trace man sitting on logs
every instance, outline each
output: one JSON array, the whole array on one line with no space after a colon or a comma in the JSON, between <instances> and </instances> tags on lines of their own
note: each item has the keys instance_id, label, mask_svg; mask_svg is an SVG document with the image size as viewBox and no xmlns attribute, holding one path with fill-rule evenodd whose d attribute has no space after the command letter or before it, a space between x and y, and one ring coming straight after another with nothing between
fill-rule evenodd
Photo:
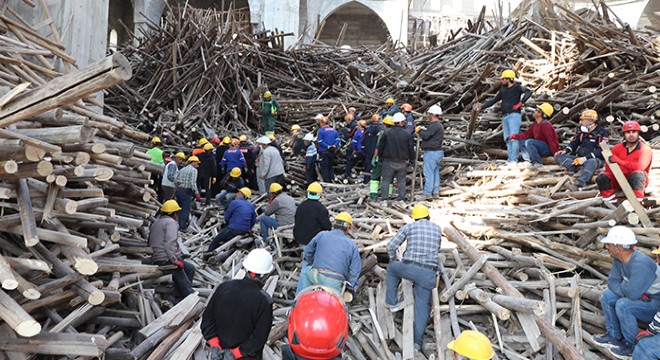
<instances>
[{"instance_id":1,"label":"man sitting on logs","mask_svg":"<svg viewBox=\"0 0 660 360\"><path fill-rule=\"evenodd\" d=\"M273 263L272 256L264 249L254 249L244 258L243 265L247 273L244 279L227 281L219 285L211 297L202 316L201 329L203 336L211 348L210 360L256 359L260 359L271 329L273 320L272 299L262 288L273 269Z\"/></svg>"},{"instance_id":2,"label":"man sitting on logs","mask_svg":"<svg viewBox=\"0 0 660 360\"><path fill-rule=\"evenodd\" d=\"M304 251L305 259L308 265L303 268L300 278L300 290L312 285L322 285L332 288L341 294L346 290L353 294L361 269L361 258L355 242L346 236L353 225L352 216L346 212L341 212L334 219L333 230L320 232L305 246Z\"/></svg>"},{"instance_id":3,"label":"man sitting on logs","mask_svg":"<svg viewBox=\"0 0 660 360\"><path fill-rule=\"evenodd\" d=\"M623 174L628 180L639 202L644 199L644 192L649 180L649 173L652 161L652 151L650 146L639 140L639 133L641 128L638 122L634 121L629 121L623 124L622 129L624 136L624 141L616 145L612 148L612 154L608 160L611 163L617 163L620 167ZM606 164L605 171L598 176L596 180L601 195L604 200L614 203L616 202L616 196L615 191L619 189L619 185L609 165L610 164Z\"/></svg>"},{"instance_id":4,"label":"man sitting on logs","mask_svg":"<svg viewBox=\"0 0 660 360\"><path fill-rule=\"evenodd\" d=\"M206 254L204 254L204 260L215 261L215 256L212 252L222 244L237 236L249 233L256 222L256 211L255 206L248 200L251 196L251 191L246 186L238 190L235 200L230 203L224 214L225 226L214 238L209 246Z\"/></svg>"},{"instance_id":5,"label":"man sitting on logs","mask_svg":"<svg viewBox=\"0 0 660 360\"><path fill-rule=\"evenodd\" d=\"M192 286L192 282L195 272L195 266L191 263L183 260L181 249L179 248L178 235L178 215L181 208L175 200L167 200L161 207L162 216L154 222L150 229L149 236L149 246L153 249L152 258L153 264L161 266L166 265L175 265L176 269L172 270L172 280L174 283L174 295L179 298L184 298L188 295L193 292Z\"/></svg>"},{"instance_id":6,"label":"man sitting on logs","mask_svg":"<svg viewBox=\"0 0 660 360\"><path fill-rule=\"evenodd\" d=\"M175 194L177 202L182 208L178 221L179 221L179 231L186 231L188 227L193 198L200 202L201 197L197 185L197 178L198 174L197 169L201 163L197 156L192 156L188 158L188 165L179 171L176 176L175 181L176 189Z\"/></svg>"},{"instance_id":7,"label":"man sitting on logs","mask_svg":"<svg viewBox=\"0 0 660 360\"><path fill-rule=\"evenodd\" d=\"M647 329L638 333L636 337L636 344L632 356L634 360L660 359L660 310L655 315L653 321L649 324Z\"/></svg>"},{"instance_id":8,"label":"man sitting on logs","mask_svg":"<svg viewBox=\"0 0 660 360\"><path fill-rule=\"evenodd\" d=\"M416 350L422 350L424 331L427 325L430 313L431 296L432 290L435 286L439 270L438 255L442 233L440 226L430 221L430 213L427 207L417 203L412 209L412 217L415 221L402 227L386 246L390 262L387 268L387 285L385 306L394 312L402 310L405 305L398 302L398 288L402 278L413 282L414 290L414 340ZM397 250L405 241L407 242L406 249L400 261L397 255Z\"/></svg>"},{"instance_id":9,"label":"man sitting on logs","mask_svg":"<svg viewBox=\"0 0 660 360\"><path fill-rule=\"evenodd\" d=\"M587 109L582 112L579 119L580 127L571 141L563 150L557 151L554 155L555 162L570 171L576 173L581 169L582 171L575 182L566 186L572 191L577 191L587 186L596 170L600 168L604 165L604 160L600 146L601 142L609 140L609 132L602 126L598 122L598 115L595 110Z\"/></svg>"},{"instance_id":10,"label":"man sitting on logs","mask_svg":"<svg viewBox=\"0 0 660 360\"><path fill-rule=\"evenodd\" d=\"M622 356L631 356L638 331L637 320L649 323L660 306L660 267L649 257L634 249L637 240L632 230L624 226L613 226L601 241L614 259L608 279L608 289L601 294L601 304L604 313L607 333L603 336L593 338L595 342L610 347L617 346L611 350L614 354Z\"/></svg>"},{"instance_id":11,"label":"man sitting on logs","mask_svg":"<svg viewBox=\"0 0 660 360\"><path fill-rule=\"evenodd\" d=\"M272 194L267 206L264 208L264 213L256 219L260 222L261 232L263 243L259 246L265 246L269 244L269 229L276 229L281 226L290 225L294 223L295 219L296 206L295 201L291 196L282 192L284 188L278 183L274 183L270 185L269 192Z\"/></svg>"},{"instance_id":12,"label":"man sitting on logs","mask_svg":"<svg viewBox=\"0 0 660 360\"><path fill-rule=\"evenodd\" d=\"M533 114L534 121L526 132L518 134L511 134L509 138L515 140L521 141L520 146L521 153L524 160L531 163L528 167L536 169L542 166L542 156L550 156L557 152L559 147L558 138L555 128L549 121L554 111L553 107L548 103L543 103L537 106Z\"/></svg>"},{"instance_id":13,"label":"man sitting on logs","mask_svg":"<svg viewBox=\"0 0 660 360\"><path fill-rule=\"evenodd\" d=\"M221 191L217 196L216 194L216 199L220 204L226 208L230 202L234 200L240 188L245 187L245 183L241 176L242 173L240 168L236 167L231 170L229 174L223 178L220 182L220 187Z\"/></svg>"}]
</instances>

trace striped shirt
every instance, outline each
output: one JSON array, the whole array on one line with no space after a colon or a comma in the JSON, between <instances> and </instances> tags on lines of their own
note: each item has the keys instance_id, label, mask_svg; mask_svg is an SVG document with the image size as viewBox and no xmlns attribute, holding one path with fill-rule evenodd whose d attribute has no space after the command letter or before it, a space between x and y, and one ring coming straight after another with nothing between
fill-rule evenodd
<instances>
[{"instance_id":1,"label":"striped shirt","mask_svg":"<svg viewBox=\"0 0 660 360\"><path fill-rule=\"evenodd\" d=\"M647 330L653 334L657 334L660 333L660 311L658 311L655 315L653 320L649 325Z\"/></svg>"},{"instance_id":2,"label":"striped shirt","mask_svg":"<svg viewBox=\"0 0 660 360\"><path fill-rule=\"evenodd\" d=\"M422 219L406 225L400 229L396 235L390 240L387 246L387 251L391 261L397 260L396 251L403 242L407 241L406 249L403 255L403 260L426 266L438 267L438 254L440 246L442 231L439 225L433 223L426 219Z\"/></svg>"},{"instance_id":3,"label":"striped shirt","mask_svg":"<svg viewBox=\"0 0 660 360\"><path fill-rule=\"evenodd\" d=\"M191 163L178 172L176 178L175 183L178 188L184 188L193 190L195 194L199 193L197 186L197 170Z\"/></svg>"}]
</instances>

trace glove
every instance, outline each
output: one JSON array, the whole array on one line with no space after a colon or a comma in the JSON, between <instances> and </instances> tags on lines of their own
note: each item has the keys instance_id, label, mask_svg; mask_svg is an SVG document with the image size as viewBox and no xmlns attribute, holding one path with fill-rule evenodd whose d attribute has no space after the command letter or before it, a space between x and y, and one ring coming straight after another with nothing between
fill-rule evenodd
<instances>
[{"instance_id":1,"label":"glove","mask_svg":"<svg viewBox=\"0 0 660 360\"><path fill-rule=\"evenodd\" d=\"M586 160L586 157L579 157L574 159L572 164L575 166L579 166L583 164Z\"/></svg>"},{"instance_id":2,"label":"glove","mask_svg":"<svg viewBox=\"0 0 660 360\"><path fill-rule=\"evenodd\" d=\"M635 344L637 344L641 339L654 336L655 335L651 333L647 330L643 330L645 331L640 331L636 336L635 340Z\"/></svg>"},{"instance_id":3,"label":"glove","mask_svg":"<svg viewBox=\"0 0 660 360\"><path fill-rule=\"evenodd\" d=\"M647 296L649 295L645 293L640 297L640 301L641 300L645 302L650 302L651 300L649 296Z\"/></svg>"},{"instance_id":4,"label":"glove","mask_svg":"<svg viewBox=\"0 0 660 360\"><path fill-rule=\"evenodd\" d=\"M213 178L212 179L212 184L215 185L217 181L215 177Z\"/></svg>"},{"instance_id":5,"label":"glove","mask_svg":"<svg viewBox=\"0 0 660 360\"><path fill-rule=\"evenodd\" d=\"M523 102L519 102L513 106L513 110L517 110L521 108L523 104L521 103Z\"/></svg>"},{"instance_id":6,"label":"glove","mask_svg":"<svg viewBox=\"0 0 660 360\"><path fill-rule=\"evenodd\" d=\"M511 134L510 136L509 134L509 139L515 139L515 134Z\"/></svg>"},{"instance_id":7,"label":"glove","mask_svg":"<svg viewBox=\"0 0 660 360\"><path fill-rule=\"evenodd\" d=\"M224 360L232 360L239 359L243 357L242 353L240 351L239 347L237 347L229 350L226 354Z\"/></svg>"},{"instance_id":8,"label":"glove","mask_svg":"<svg viewBox=\"0 0 660 360\"><path fill-rule=\"evenodd\" d=\"M376 165L378 162L378 156L377 156L373 158L371 162L372 166L376 166Z\"/></svg>"},{"instance_id":9,"label":"glove","mask_svg":"<svg viewBox=\"0 0 660 360\"><path fill-rule=\"evenodd\" d=\"M197 201L201 201L201 195L199 194L195 194L195 198Z\"/></svg>"},{"instance_id":10,"label":"glove","mask_svg":"<svg viewBox=\"0 0 660 360\"><path fill-rule=\"evenodd\" d=\"M184 263L181 261L175 261L174 264L175 265L182 269L184 268Z\"/></svg>"},{"instance_id":11,"label":"glove","mask_svg":"<svg viewBox=\"0 0 660 360\"><path fill-rule=\"evenodd\" d=\"M483 112L483 108L481 107L480 107L475 110L479 113Z\"/></svg>"},{"instance_id":12,"label":"glove","mask_svg":"<svg viewBox=\"0 0 660 360\"><path fill-rule=\"evenodd\" d=\"M227 351L223 350L222 350L218 347L212 347L211 346L209 359L212 360L224 360L224 353Z\"/></svg>"}]
</instances>

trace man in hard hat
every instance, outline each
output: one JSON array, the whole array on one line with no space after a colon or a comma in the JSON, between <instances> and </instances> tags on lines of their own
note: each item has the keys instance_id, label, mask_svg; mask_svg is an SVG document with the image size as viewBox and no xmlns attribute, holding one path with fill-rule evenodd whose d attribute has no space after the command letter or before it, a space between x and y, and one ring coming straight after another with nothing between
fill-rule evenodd
<instances>
[{"instance_id":1,"label":"man in hard hat","mask_svg":"<svg viewBox=\"0 0 660 360\"><path fill-rule=\"evenodd\" d=\"M330 124L329 119L325 118L322 121L322 125L318 132L317 139L317 144L320 160L320 171L324 182L332 182L334 179L333 164L340 141L338 133Z\"/></svg>"},{"instance_id":2,"label":"man in hard hat","mask_svg":"<svg viewBox=\"0 0 660 360\"><path fill-rule=\"evenodd\" d=\"M243 168L242 177L245 182L245 186L249 188L254 190L258 189L256 182L255 165L255 159L254 148L248 140L247 135L242 134L239 138L239 148L245 160L246 165L246 169Z\"/></svg>"},{"instance_id":3,"label":"man in hard hat","mask_svg":"<svg viewBox=\"0 0 660 360\"><path fill-rule=\"evenodd\" d=\"M371 116L370 123L364 128L363 136L364 166L365 175L363 180L365 184L369 183L371 177L370 174L373 168L372 162L376 148L379 135L383 129L380 123L380 115L376 114Z\"/></svg>"},{"instance_id":4,"label":"man in hard hat","mask_svg":"<svg viewBox=\"0 0 660 360\"><path fill-rule=\"evenodd\" d=\"M168 200L173 199L175 195L175 191L176 187L175 182L176 176L186 159L186 155L182 152L177 152L174 156L172 161L166 164L164 172L161 183L163 191L163 199Z\"/></svg>"},{"instance_id":5,"label":"man in hard hat","mask_svg":"<svg viewBox=\"0 0 660 360\"><path fill-rule=\"evenodd\" d=\"M391 97L390 97L385 100L385 107L383 108L378 112L382 119L388 116L392 116L396 113L398 113L401 111L397 105L395 104L395 100Z\"/></svg>"},{"instance_id":6,"label":"man in hard hat","mask_svg":"<svg viewBox=\"0 0 660 360\"><path fill-rule=\"evenodd\" d=\"M371 162L371 171L369 185L369 196L371 200L376 200L380 189L380 184L382 176L382 161L379 161L378 150L379 145L383 136L384 132L391 128L395 125L391 116L386 116L382 122L383 127L377 135L376 140L376 148L373 155ZM391 190L388 187L388 197Z\"/></svg>"},{"instance_id":7,"label":"man in hard hat","mask_svg":"<svg viewBox=\"0 0 660 360\"><path fill-rule=\"evenodd\" d=\"M600 300L604 315L607 333L603 336L593 337L595 342L608 347L617 346L611 349L612 353L621 356L631 356L638 331L637 321L648 323L652 321L655 313L660 307L660 267L649 257L634 249L637 240L635 235L631 229L624 226L614 226L609 231L606 237L600 240L614 260L608 278L608 287L602 294Z\"/></svg>"},{"instance_id":8,"label":"man in hard hat","mask_svg":"<svg viewBox=\"0 0 660 360\"><path fill-rule=\"evenodd\" d=\"M274 134L275 128L275 124L278 113L280 109L278 102L272 98L272 95L270 91L265 91L263 95L263 99L260 104L260 110L262 118L262 124L263 130L265 134Z\"/></svg>"},{"instance_id":9,"label":"man in hard hat","mask_svg":"<svg viewBox=\"0 0 660 360\"><path fill-rule=\"evenodd\" d=\"M230 149L226 150L224 154L221 162L221 166L224 174L228 172L232 169L237 167L243 171L247 168L247 164L243 154L239 147L240 141L239 139L232 139L230 143Z\"/></svg>"},{"instance_id":10,"label":"man in hard hat","mask_svg":"<svg viewBox=\"0 0 660 360\"><path fill-rule=\"evenodd\" d=\"M304 247L304 254L307 265L302 269L299 288L304 289L312 285L322 285L332 288L342 295L345 289L353 294L361 269L361 258L355 242L346 236L353 225L352 216L346 212L341 212L334 219L333 230L320 232Z\"/></svg>"},{"instance_id":11,"label":"man in hard hat","mask_svg":"<svg viewBox=\"0 0 660 360\"><path fill-rule=\"evenodd\" d=\"M465 330L454 340L450 342L446 347L454 352L454 359L458 359L458 355L473 360L491 360L495 354L493 350L492 345L488 337L477 331L469 330Z\"/></svg>"},{"instance_id":12,"label":"man in hard hat","mask_svg":"<svg viewBox=\"0 0 660 360\"><path fill-rule=\"evenodd\" d=\"M415 131L415 127L414 118L412 114L413 109L411 105L407 103L405 103L401 105L401 111L404 115L405 116L405 120L403 124L404 129L412 135L413 135Z\"/></svg>"},{"instance_id":13,"label":"man in hard hat","mask_svg":"<svg viewBox=\"0 0 660 360\"><path fill-rule=\"evenodd\" d=\"M202 316L201 329L204 338L208 343L211 349L210 360L245 359L260 359L271 329L273 320L272 299L262 288L273 269L273 258L265 249L254 249L243 259L243 266L247 273L244 278L224 282L217 287L210 299Z\"/></svg>"},{"instance_id":14,"label":"man in hard hat","mask_svg":"<svg viewBox=\"0 0 660 360\"><path fill-rule=\"evenodd\" d=\"M216 163L214 153L214 146L210 143L206 143L203 147L205 152L198 155L200 161L200 165L198 169L197 185L200 192L204 194L205 200L205 205L210 205L210 201L213 196L211 192L211 186L216 183L216 173L217 175Z\"/></svg>"},{"instance_id":15,"label":"man in hard hat","mask_svg":"<svg viewBox=\"0 0 660 360\"><path fill-rule=\"evenodd\" d=\"M205 145L209 143L208 139L204 138L200 138L198 141L197 146L193 149L192 154L192 156L197 156L205 151L203 148Z\"/></svg>"},{"instance_id":16,"label":"man in hard hat","mask_svg":"<svg viewBox=\"0 0 660 360\"><path fill-rule=\"evenodd\" d=\"M579 128L571 141L563 150L557 151L554 155L554 159L557 164L561 165L571 172L576 173L581 170L580 174L575 182L566 186L572 191L576 191L587 186L596 170L603 167L604 160L600 143L609 141L609 132L602 126L598 122L598 115L596 111L591 109L587 109L582 112L579 118Z\"/></svg>"},{"instance_id":17,"label":"man in hard hat","mask_svg":"<svg viewBox=\"0 0 660 360\"><path fill-rule=\"evenodd\" d=\"M256 208L249 200L251 193L250 189L243 187L237 192L235 200L231 202L225 211L224 216L225 225L213 239L208 248L207 253L211 253L222 244L230 240L236 236L249 233L256 222ZM212 256L212 254L207 254L206 259Z\"/></svg>"},{"instance_id":18,"label":"man in hard hat","mask_svg":"<svg viewBox=\"0 0 660 360\"><path fill-rule=\"evenodd\" d=\"M314 143L315 139L312 133L307 133L303 138L304 144L306 148L305 155L305 166L306 186L308 186L312 183L317 181L317 171L318 153L316 145Z\"/></svg>"},{"instance_id":19,"label":"man in hard hat","mask_svg":"<svg viewBox=\"0 0 660 360\"><path fill-rule=\"evenodd\" d=\"M161 207L162 216L154 222L150 229L148 243L152 250L152 261L154 265L176 265L177 268L171 272L172 278L175 289L174 293L176 297L183 298L193 292L192 286L192 282L195 272L195 268L193 264L184 260L179 246L178 237L178 215L181 209L176 200L167 200Z\"/></svg>"},{"instance_id":20,"label":"man in hard hat","mask_svg":"<svg viewBox=\"0 0 660 360\"><path fill-rule=\"evenodd\" d=\"M340 360L342 351L348 338L348 327L349 321L348 310L338 293L329 288L321 287L316 288L312 287L297 296L289 312L288 319L287 333L289 343L281 346L283 360L329 359Z\"/></svg>"},{"instance_id":21,"label":"man in hard hat","mask_svg":"<svg viewBox=\"0 0 660 360\"><path fill-rule=\"evenodd\" d=\"M287 169L287 165L286 158L284 154L283 150L279 142L274 134L268 134L267 136L271 141L270 146L275 148L278 152L279 153L286 171Z\"/></svg>"},{"instance_id":22,"label":"man in hard hat","mask_svg":"<svg viewBox=\"0 0 660 360\"><path fill-rule=\"evenodd\" d=\"M636 337L636 342L632 356L632 360L660 359L660 309L655 315L652 322L648 325L647 329L638 333Z\"/></svg>"},{"instance_id":23,"label":"man in hard hat","mask_svg":"<svg viewBox=\"0 0 660 360\"><path fill-rule=\"evenodd\" d=\"M531 97L533 91L515 83L516 74L513 70L507 69L501 73L501 86L498 94L494 97L486 101L478 110L480 112L484 109L494 105L496 102L501 101L501 107L503 131L504 140L507 146L508 158L509 165L514 165L518 162L519 148L519 142L509 136L519 133L522 117L521 111L524 103Z\"/></svg>"},{"instance_id":24,"label":"man in hard hat","mask_svg":"<svg viewBox=\"0 0 660 360\"><path fill-rule=\"evenodd\" d=\"M344 117L344 126L339 130L340 142L342 148L346 148L346 156L348 157L350 153L350 143L355 131L357 125L357 121L352 114L346 114Z\"/></svg>"},{"instance_id":25,"label":"man in hard hat","mask_svg":"<svg viewBox=\"0 0 660 360\"><path fill-rule=\"evenodd\" d=\"M366 127L366 123L363 119L357 122L357 124L351 142L347 159L347 162L344 173L344 178L348 179L354 166L360 163L364 160L363 141L364 128Z\"/></svg>"},{"instance_id":26,"label":"man in hard hat","mask_svg":"<svg viewBox=\"0 0 660 360\"><path fill-rule=\"evenodd\" d=\"M257 141L261 148L258 158L259 177L264 183L265 190L267 191L272 183L284 183L284 172L285 172L283 159L278 151L275 147L270 146L271 142L268 136L262 136Z\"/></svg>"},{"instance_id":27,"label":"man in hard hat","mask_svg":"<svg viewBox=\"0 0 660 360\"><path fill-rule=\"evenodd\" d=\"M442 110L439 105L433 105L428 109L429 127L424 127L418 126L415 130L421 140L421 148L424 152L423 161L424 182L423 195L426 199L439 196L440 180L440 173L441 163L444 157L444 150L442 145L444 138L444 127L441 120Z\"/></svg>"},{"instance_id":28,"label":"man in hard hat","mask_svg":"<svg viewBox=\"0 0 660 360\"><path fill-rule=\"evenodd\" d=\"M326 117L322 114L321 115L320 113L316 115L314 119L315 124L314 128L312 132L315 137L318 135L318 132L322 125L323 121Z\"/></svg>"},{"instance_id":29,"label":"man in hard hat","mask_svg":"<svg viewBox=\"0 0 660 360\"><path fill-rule=\"evenodd\" d=\"M200 164L200 159L196 156L192 156L188 158L188 165L186 166L177 173L175 180L176 189L175 194L176 200L182 209L179 215L179 231L186 231L189 224L189 219L193 198L200 202L201 198L197 185L198 168Z\"/></svg>"},{"instance_id":30,"label":"man in hard hat","mask_svg":"<svg viewBox=\"0 0 660 360\"><path fill-rule=\"evenodd\" d=\"M442 231L438 225L430 221L430 213L427 207L418 203L412 209L412 217L415 221L402 227L386 246L390 262L387 268L387 285L385 305L393 311L400 311L402 306L398 301L398 288L402 278L413 282L414 292L414 340L416 349L421 350L424 332L429 318L431 293L436 284L436 280L440 268L438 260ZM397 249L406 241L406 248L401 260L397 255Z\"/></svg>"},{"instance_id":31,"label":"man in hard hat","mask_svg":"<svg viewBox=\"0 0 660 360\"><path fill-rule=\"evenodd\" d=\"M349 107L347 110L347 114L348 114L352 115L355 120L357 121L361 120L361 116L358 114L357 113L357 109L354 107Z\"/></svg>"},{"instance_id":32,"label":"man in hard hat","mask_svg":"<svg viewBox=\"0 0 660 360\"><path fill-rule=\"evenodd\" d=\"M397 200L404 201L406 193L406 182L407 166L415 160L415 154L412 136L402 127L406 117L401 113L396 113L392 118L395 125L384 132L379 142L377 150L377 155L382 164L381 199L384 203L388 200L389 194L389 186L392 182L395 177L398 185L398 195Z\"/></svg>"},{"instance_id":33,"label":"man in hard hat","mask_svg":"<svg viewBox=\"0 0 660 360\"><path fill-rule=\"evenodd\" d=\"M295 220L296 204L294 199L287 194L283 193L283 187L278 183L271 183L269 190L271 196L266 207L264 208L264 212L257 219L260 223L262 237L264 246L270 243L269 238L269 229L276 229L279 227L294 224Z\"/></svg>"},{"instance_id":34,"label":"man in hard hat","mask_svg":"<svg viewBox=\"0 0 660 360\"><path fill-rule=\"evenodd\" d=\"M150 142L152 147L145 153L151 157L151 161L156 163L163 164L165 163L163 154L162 145L161 141L159 137L153 137ZM162 181L162 173L152 173L153 177L153 187L157 194L159 201L163 202L163 191L161 183Z\"/></svg>"},{"instance_id":35,"label":"man in hard hat","mask_svg":"<svg viewBox=\"0 0 660 360\"><path fill-rule=\"evenodd\" d=\"M222 165L222 160L226 151L230 148L231 138L227 136L222 139L220 143L216 148L214 152L216 161L216 179L222 179L226 175L226 171L223 170Z\"/></svg>"},{"instance_id":36,"label":"man in hard hat","mask_svg":"<svg viewBox=\"0 0 660 360\"><path fill-rule=\"evenodd\" d=\"M290 139L289 144L292 149L292 157L297 158L305 153L306 147L303 140L305 134L301 129L301 128L298 124L294 124L291 128L291 135Z\"/></svg>"},{"instance_id":37,"label":"man in hard hat","mask_svg":"<svg viewBox=\"0 0 660 360\"><path fill-rule=\"evenodd\" d=\"M548 103L543 103L537 106L533 114L534 121L526 132L515 134L511 134L509 138L520 141L520 150L525 161L531 163L528 167L538 169L543 165L542 161L542 157L546 156L550 156L557 152L559 147L558 138L555 128L549 121L554 111L553 107Z\"/></svg>"},{"instance_id":38,"label":"man in hard hat","mask_svg":"<svg viewBox=\"0 0 660 360\"><path fill-rule=\"evenodd\" d=\"M605 171L598 175L596 181L602 197L605 201L616 202L616 196L615 191L619 189L619 185L610 168L609 163L615 163L619 165L623 174L627 179L639 202L643 201L645 189L649 181L649 174L652 162L652 150L650 146L640 140L639 135L641 128L638 122L634 121L629 121L623 124L622 129L624 136L624 142L618 144L613 147L611 151L612 153L605 167Z\"/></svg>"},{"instance_id":39,"label":"man in hard hat","mask_svg":"<svg viewBox=\"0 0 660 360\"><path fill-rule=\"evenodd\" d=\"M242 173L240 168L236 167L231 169L230 173L226 176L220 181L220 193L216 195L216 199L220 204L226 208L230 202L231 202L235 199L236 195L241 188L245 187L245 183L242 177L241 178Z\"/></svg>"}]
</instances>

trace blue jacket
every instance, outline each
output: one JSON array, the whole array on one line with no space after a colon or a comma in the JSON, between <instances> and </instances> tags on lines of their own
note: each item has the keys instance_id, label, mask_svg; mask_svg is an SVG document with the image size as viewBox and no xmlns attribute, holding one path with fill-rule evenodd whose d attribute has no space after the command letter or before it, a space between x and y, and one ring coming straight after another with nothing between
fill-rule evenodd
<instances>
[{"instance_id":1,"label":"blue jacket","mask_svg":"<svg viewBox=\"0 0 660 360\"><path fill-rule=\"evenodd\" d=\"M224 172L227 173L236 167L244 171L247 166L245 159L242 152L240 148L231 148L226 150L224 154L222 159L221 166Z\"/></svg>"},{"instance_id":2,"label":"blue jacket","mask_svg":"<svg viewBox=\"0 0 660 360\"><path fill-rule=\"evenodd\" d=\"M406 120L405 119L404 129L410 133L413 134L415 130L414 119L411 113L404 113Z\"/></svg>"},{"instance_id":3,"label":"blue jacket","mask_svg":"<svg viewBox=\"0 0 660 360\"><path fill-rule=\"evenodd\" d=\"M337 147L340 143L340 139L337 131L333 128L329 126L325 126L320 128L318 132L317 139L317 144L319 151L325 151L329 149L329 148L333 146Z\"/></svg>"},{"instance_id":4,"label":"blue jacket","mask_svg":"<svg viewBox=\"0 0 660 360\"><path fill-rule=\"evenodd\" d=\"M361 154L363 151L363 136L364 130L360 129L356 130L351 143L351 150Z\"/></svg>"},{"instance_id":5,"label":"blue jacket","mask_svg":"<svg viewBox=\"0 0 660 360\"><path fill-rule=\"evenodd\" d=\"M647 294L653 298L660 298L660 268L652 259L639 251L635 250L630 260L625 264L614 258L608 279L608 289L620 296L633 300L639 300L643 294Z\"/></svg>"},{"instance_id":6,"label":"blue jacket","mask_svg":"<svg viewBox=\"0 0 660 360\"><path fill-rule=\"evenodd\" d=\"M378 133L382 130L382 126L379 124L369 124L365 129L363 135L363 141L364 151L367 156L372 156L376 149L378 141Z\"/></svg>"},{"instance_id":7,"label":"blue jacket","mask_svg":"<svg viewBox=\"0 0 660 360\"><path fill-rule=\"evenodd\" d=\"M256 222L256 209L254 205L243 197L242 199L237 199L231 202L224 215L224 219L227 225L227 227L239 233L245 233L249 232Z\"/></svg>"},{"instance_id":8,"label":"blue jacket","mask_svg":"<svg viewBox=\"0 0 660 360\"><path fill-rule=\"evenodd\" d=\"M305 256L306 261L317 269L326 269L343 275L350 289L356 285L361 269L361 259L356 244L338 229L327 231L322 231L315 236L304 248Z\"/></svg>"},{"instance_id":9,"label":"blue jacket","mask_svg":"<svg viewBox=\"0 0 660 360\"><path fill-rule=\"evenodd\" d=\"M587 159L596 158L604 161L600 144L603 140L609 138L609 132L599 124L595 129L588 133L584 133L579 129L569 144L564 149L567 153L571 154L573 153L580 157L586 157Z\"/></svg>"},{"instance_id":10,"label":"blue jacket","mask_svg":"<svg viewBox=\"0 0 660 360\"><path fill-rule=\"evenodd\" d=\"M306 166L313 166L316 162L318 158L318 153L315 144L311 144L307 147L306 151L305 162Z\"/></svg>"},{"instance_id":11,"label":"blue jacket","mask_svg":"<svg viewBox=\"0 0 660 360\"><path fill-rule=\"evenodd\" d=\"M396 113L401 111L397 104L393 104L390 108L382 108L380 112L379 111L379 115L381 115L381 118L385 118L387 116L392 116Z\"/></svg>"}]
</instances>

